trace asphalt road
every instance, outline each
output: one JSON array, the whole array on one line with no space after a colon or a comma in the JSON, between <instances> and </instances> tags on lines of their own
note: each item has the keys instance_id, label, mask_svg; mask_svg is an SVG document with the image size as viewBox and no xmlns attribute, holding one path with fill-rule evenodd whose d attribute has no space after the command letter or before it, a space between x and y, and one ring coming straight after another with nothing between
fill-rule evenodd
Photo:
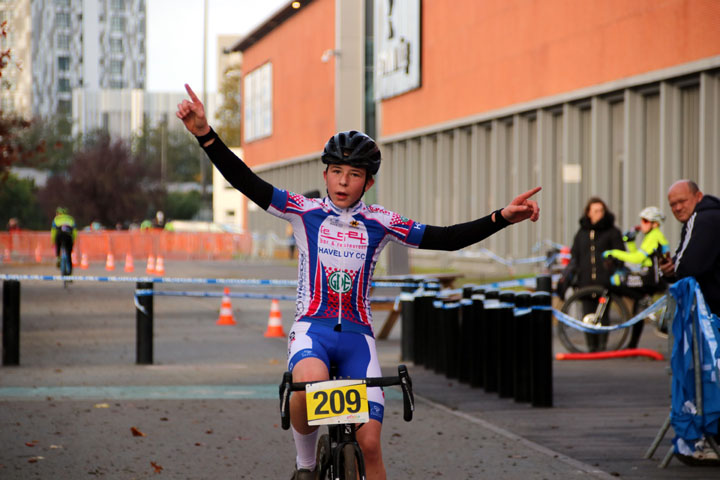
<instances>
[{"instance_id":1,"label":"asphalt road","mask_svg":"<svg viewBox=\"0 0 720 480\"><path fill-rule=\"evenodd\" d=\"M0 368L0 479L76 479L89 478L134 479L287 478L292 470L294 450L290 433L279 428L276 387L285 368L286 338L265 338L270 301L232 299L236 326L218 326L219 298L155 297L154 365L136 366L134 284L76 282L64 289L58 282L23 281L21 289L21 366ZM471 388L409 364L419 404L413 422L403 423L400 393L389 390L383 436L388 478L574 479L579 478L688 479L720 478L720 469L687 467L674 460L664 471L656 467L669 445L670 431L653 461L642 458L668 413L670 399L667 363L638 359L587 362L554 362L554 408L538 409ZM213 278L296 278L291 263L227 262L166 262L166 276ZM391 374L399 361L400 326L396 325L389 340L377 342L384 373ZM1 273L54 274L52 266L2 266ZM647 328L641 346L667 353L666 342ZM155 289L172 290L222 291L219 286L161 285ZM294 308L290 302L281 302L284 330L289 332ZM89 275L106 275L101 266L91 267ZM247 286L233 291L268 292ZM293 294L290 289L273 289L281 294ZM376 322L382 322L386 312L378 312Z\"/></svg>"}]
</instances>

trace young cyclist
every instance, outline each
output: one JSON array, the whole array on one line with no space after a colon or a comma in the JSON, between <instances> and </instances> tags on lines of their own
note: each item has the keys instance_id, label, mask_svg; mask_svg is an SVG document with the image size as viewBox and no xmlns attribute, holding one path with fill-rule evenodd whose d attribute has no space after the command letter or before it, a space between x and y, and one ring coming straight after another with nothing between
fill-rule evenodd
<instances>
[{"instance_id":1,"label":"young cyclist","mask_svg":"<svg viewBox=\"0 0 720 480\"><path fill-rule=\"evenodd\" d=\"M644 268L638 273L621 274L617 273L611 277L611 283L616 286L623 286L641 290L646 293L653 293L658 290L661 283L659 265L659 260L669 253L669 246L666 238L659 228L665 217L658 207L650 206L643 209L639 214L641 221L639 230L644 236L639 249L635 242L635 235L638 230L637 228L625 234L623 238L626 245L627 251L615 249L603 251L603 258L614 258L622 262L637 264ZM642 331L644 322L640 321L633 326L631 338L628 348L636 348Z\"/></svg>"},{"instance_id":2,"label":"young cyclist","mask_svg":"<svg viewBox=\"0 0 720 480\"><path fill-rule=\"evenodd\" d=\"M328 140L321 157L326 168L323 174L328 194L325 198L313 199L274 187L260 178L227 148L208 124L202 104L190 87L185 85L190 99L179 104L177 114L189 131L195 135L213 163L231 184L269 213L292 223L298 252L298 280L295 322L288 339L288 366L295 382L321 381L329 379L329 364L335 363L341 376L358 378L381 376L374 340L369 298L371 279L380 251L390 241L416 248L454 250L476 243L507 226L528 219L536 222L540 213L537 203L529 198L539 191L537 187L515 198L508 206L472 222L445 227L420 224L376 205L368 206L360 198L372 186L381 161L380 150L371 138L358 131L339 132ZM290 404L292 429L297 452L294 479L312 479L316 477L315 452L318 428L308 426L304 394L292 395ZM381 388L367 389L371 420L359 429L357 435L366 463L367 479L385 479L385 470L381 455L380 438L384 399Z\"/></svg>"}]
</instances>

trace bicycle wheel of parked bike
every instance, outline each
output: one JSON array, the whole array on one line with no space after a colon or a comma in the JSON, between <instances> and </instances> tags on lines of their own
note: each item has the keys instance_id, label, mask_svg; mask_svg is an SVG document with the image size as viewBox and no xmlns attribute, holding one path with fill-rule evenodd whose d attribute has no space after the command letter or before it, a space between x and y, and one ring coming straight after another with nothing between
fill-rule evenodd
<instances>
[{"instance_id":1,"label":"bicycle wheel of parked bike","mask_svg":"<svg viewBox=\"0 0 720 480\"><path fill-rule=\"evenodd\" d=\"M608 292L606 288L599 286L589 286L578 290L566 300L562 307L561 311L591 327L596 325L609 326L618 325L628 320L630 316L628 309L622 297ZM629 328L624 328L598 334L585 332L567 325L562 322L558 322L557 332L560 342L571 352L590 352L612 350L618 350L624 347L629 339Z\"/></svg>"},{"instance_id":2,"label":"bicycle wheel of parked bike","mask_svg":"<svg viewBox=\"0 0 720 480\"><path fill-rule=\"evenodd\" d=\"M355 453L355 448L352 444L348 444L343 447L341 454L341 462L340 471L345 474L342 478L348 480L353 479L353 480L357 478L357 461Z\"/></svg>"}]
</instances>

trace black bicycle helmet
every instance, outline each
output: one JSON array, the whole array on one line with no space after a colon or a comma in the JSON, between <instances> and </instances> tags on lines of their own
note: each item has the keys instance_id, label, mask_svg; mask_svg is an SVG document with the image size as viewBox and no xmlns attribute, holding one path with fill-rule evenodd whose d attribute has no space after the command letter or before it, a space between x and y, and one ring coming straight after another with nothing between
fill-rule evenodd
<instances>
[{"instance_id":1,"label":"black bicycle helmet","mask_svg":"<svg viewBox=\"0 0 720 480\"><path fill-rule=\"evenodd\" d=\"M373 139L361 132L352 130L337 133L327 141L321 158L323 163L327 165L334 164L345 164L366 169L370 175L375 175L379 171L381 160L381 154L377 145Z\"/></svg>"}]
</instances>

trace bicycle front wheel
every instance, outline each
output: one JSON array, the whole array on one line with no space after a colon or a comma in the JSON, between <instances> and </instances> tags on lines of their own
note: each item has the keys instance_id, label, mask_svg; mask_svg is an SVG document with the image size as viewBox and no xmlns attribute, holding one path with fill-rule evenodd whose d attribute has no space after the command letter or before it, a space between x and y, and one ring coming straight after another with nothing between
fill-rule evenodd
<instances>
[{"instance_id":1,"label":"bicycle front wheel","mask_svg":"<svg viewBox=\"0 0 720 480\"><path fill-rule=\"evenodd\" d=\"M630 315L622 297L608 293L607 289L601 286L591 286L578 289L562 306L561 311L589 326L612 326L621 324L629 319ZM588 333L559 322L557 329L559 340L570 352L590 352L610 350L618 350L624 347L628 340L629 334L629 329L625 328L602 333ZM599 314L604 303L604 313Z\"/></svg>"},{"instance_id":2,"label":"bicycle front wheel","mask_svg":"<svg viewBox=\"0 0 720 480\"><path fill-rule=\"evenodd\" d=\"M354 445L350 444L346 444L343 448L341 454L341 461L340 472L345 475L340 479L351 480L355 480L357 477L357 462Z\"/></svg>"}]
</instances>

